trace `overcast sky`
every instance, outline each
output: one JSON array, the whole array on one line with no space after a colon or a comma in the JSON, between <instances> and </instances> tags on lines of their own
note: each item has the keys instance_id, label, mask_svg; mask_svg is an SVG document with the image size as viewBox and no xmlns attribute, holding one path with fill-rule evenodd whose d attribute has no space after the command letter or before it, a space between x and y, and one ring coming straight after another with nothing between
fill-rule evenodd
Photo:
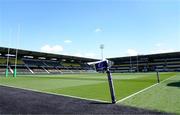
<instances>
[{"instance_id":1,"label":"overcast sky","mask_svg":"<svg viewBox=\"0 0 180 115\"><path fill-rule=\"evenodd\" d=\"M26 0L28 1L20 0L0 0L0 46L7 47L18 47L18 48L36 51L50 52L54 53L79 56L85 57L100 58L100 50L99 48L100 44L104 44L104 57L115 57L142 54L148 54L164 52L180 51L180 0Z\"/></svg>"}]
</instances>

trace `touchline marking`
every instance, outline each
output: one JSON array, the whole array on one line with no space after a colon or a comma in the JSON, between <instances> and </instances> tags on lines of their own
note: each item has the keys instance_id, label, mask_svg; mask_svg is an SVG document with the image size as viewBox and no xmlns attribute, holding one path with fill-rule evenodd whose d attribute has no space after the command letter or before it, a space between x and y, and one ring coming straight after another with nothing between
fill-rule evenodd
<instances>
[{"instance_id":1,"label":"touchline marking","mask_svg":"<svg viewBox=\"0 0 180 115\"><path fill-rule=\"evenodd\" d=\"M150 86L135 93L124 98L118 101L117 102L117 103L121 102L125 100L138 94L152 87L157 85L158 83L155 84Z\"/></svg>"},{"instance_id":2,"label":"touchline marking","mask_svg":"<svg viewBox=\"0 0 180 115\"><path fill-rule=\"evenodd\" d=\"M153 87L159 84L159 83L157 83L155 84L150 86L135 93L124 98L116 102L119 103L127 99L136 95L140 93ZM174 76L173 76L162 81L160 83L162 83L176 76L175 74Z\"/></svg>"},{"instance_id":3,"label":"touchline marking","mask_svg":"<svg viewBox=\"0 0 180 115\"><path fill-rule=\"evenodd\" d=\"M3 86L13 88L26 90L40 93L49 94L59 96L69 97L73 98L86 100L91 101L89 100L94 101L95 101L107 103L111 103L110 102L102 100L94 99L86 98L75 96L67 95L63 94L59 94L50 92L41 91L33 89L24 88L13 86L6 85L2 84L0 84L0 86Z\"/></svg>"}]
</instances>

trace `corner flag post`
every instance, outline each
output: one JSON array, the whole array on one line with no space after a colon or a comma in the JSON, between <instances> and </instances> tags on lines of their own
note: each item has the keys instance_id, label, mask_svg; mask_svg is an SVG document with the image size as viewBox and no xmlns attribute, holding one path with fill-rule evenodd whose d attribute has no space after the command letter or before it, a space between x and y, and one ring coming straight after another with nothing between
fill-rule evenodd
<instances>
[{"instance_id":1,"label":"corner flag post","mask_svg":"<svg viewBox=\"0 0 180 115\"><path fill-rule=\"evenodd\" d=\"M115 103L116 103L115 93L114 88L112 77L111 73L109 69L109 68L112 64L110 61L106 60L102 61L98 61L91 64L95 64L96 71L106 71L108 79L109 86L110 92L111 97L113 105Z\"/></svg>"},{"instance_id":2,"label":"corner flag post","mask_svg":"<svg viewBox=\"0 0 180 115\"><path fill-rule=\"evenodd\" d=\"M115 93L114 88L112 77L112 76L109 69L107 69L106 73L107 73L109 85L111 96L112 102L113 104L116 103Z\"/></svg>"},{"instance_id":3,"label":"corner flag post","mask_svg":"<svg viewBox=\"0 0 180 115\"><path fill-rule=\"evenodd\" d=\"M156 70L157 76L157 82L160 83L159 74L158 70Z\"/></svg>"}]
</instances>

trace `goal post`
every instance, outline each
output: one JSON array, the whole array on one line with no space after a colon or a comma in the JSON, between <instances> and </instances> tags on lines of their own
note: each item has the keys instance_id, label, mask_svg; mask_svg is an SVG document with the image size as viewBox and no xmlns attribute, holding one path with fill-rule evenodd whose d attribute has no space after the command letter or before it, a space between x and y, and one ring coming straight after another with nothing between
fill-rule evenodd
<instances>
[{"instance_id":1,"label":"goal post","mask_svg":"<svg viewBox=\"0 0 180 115\"><path fill-rule=\"evenodd\" d=\"M10 48L8 48L8 51L6 63L5 76L6 77L8 77L9 73L9 58Z\"/></svg>"}]
</instances>

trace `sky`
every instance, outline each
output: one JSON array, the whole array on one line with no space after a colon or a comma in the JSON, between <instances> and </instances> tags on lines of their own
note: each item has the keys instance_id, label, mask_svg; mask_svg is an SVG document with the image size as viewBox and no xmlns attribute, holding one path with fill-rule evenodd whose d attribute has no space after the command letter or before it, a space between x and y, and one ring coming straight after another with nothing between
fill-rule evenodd
<instances>
[{"instance_id":1,"label":"sky","mask_svg":"<svg viewBox=\"0 0 180 115\"><path fill-rule=\"evenodd\" d=\"M159 53L180 51L180 0L0 0L0 47L10 47L28 50L46 52L58 54L70 55L84 57L101 58L100 44L104 44L104 58L116 57L120 57L132 55L141 55Z\"/></svg>"}]
</instances>

